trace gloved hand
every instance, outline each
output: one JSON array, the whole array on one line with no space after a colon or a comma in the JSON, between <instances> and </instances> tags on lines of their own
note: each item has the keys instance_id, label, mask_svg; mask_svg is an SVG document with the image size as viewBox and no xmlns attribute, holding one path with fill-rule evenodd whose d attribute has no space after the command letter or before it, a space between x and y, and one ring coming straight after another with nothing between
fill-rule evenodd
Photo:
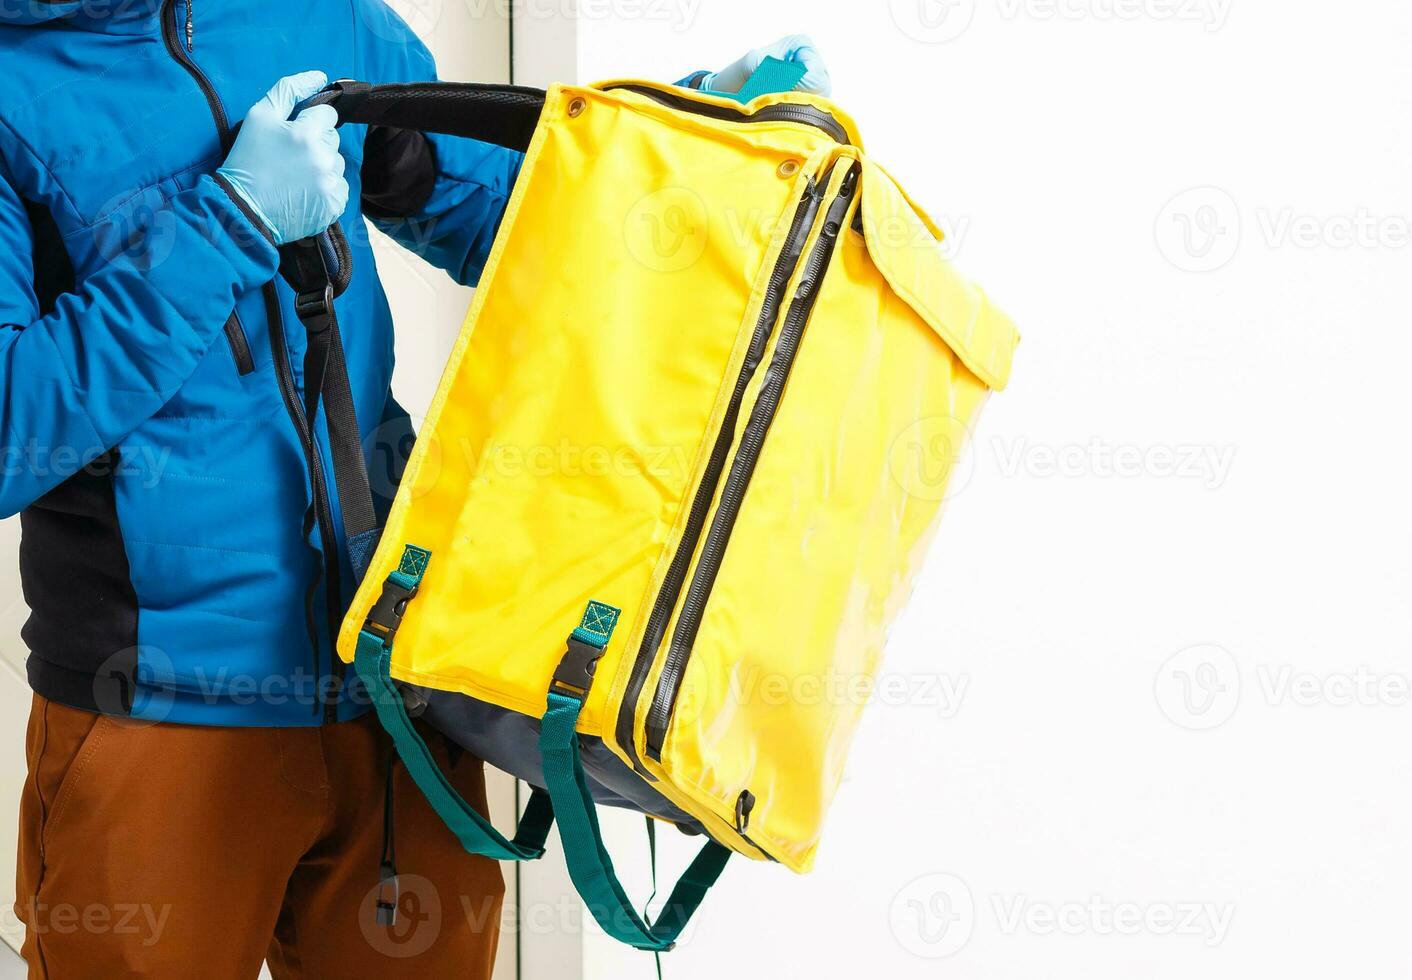
<instances>
[{"instance_id":1,"label":"gloved hand","mask_svg":"<svg viewBox=\"0 0 1412 980\"><path fill-rule=\"evenodd\" d=\"M327 77L323 72L311 71L285 77L249 110L233 146L219 173L267 225L279 245L324 232L342 215L348 203L349 187L344 177L345 161L339 152L336 109L327 105L313 107L292 121L288 119L296 104L326 87Z\"/></svg>"},{"instance_id":2,"label":"gloved hand","mask_svg":"<svg viewBox=\"0 0 1412 980\"><path fill-rule=\"evenodd\" d=\"M706 76L700 87L723 92L738 93L767 57L803 63L808 71L797 87L800 90L828 97L832 91L830 74L824 59L811 39L805 35L791 35L763 48L752 50L741 59L719 72Z\"/></svg>"}]
</instances>

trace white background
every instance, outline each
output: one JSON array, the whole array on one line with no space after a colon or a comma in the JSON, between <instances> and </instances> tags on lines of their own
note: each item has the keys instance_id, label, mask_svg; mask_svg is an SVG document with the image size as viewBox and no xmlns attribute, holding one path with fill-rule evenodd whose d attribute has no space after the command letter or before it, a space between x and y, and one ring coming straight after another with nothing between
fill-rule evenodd
<instances>
[{"instance_id":1,"label":"white background","mask_svg":"<svg viewBox=\"0 0 1412 980\"><path fill-rule=\"evenodd\" d=\"M1412 518L1409 514L1409 256L1412 10L1403 2L1065 3L703 0L698 4L598 4L618 16L580 16L577 76L672 78L788 32L811 32L833 66L837 101L859 119L870 150L952 229L955 258L1016 318L1024 333L1010 390L992 399L976 431L974 466L952 501L912 606L895 630L886 669L914 696L872 706L812 878L746 862L729 870L689 942L665 959L669 977L1083 978L1405 976L1412 774L1405 750L1412 711ZM656 976L651 960L589 934L583 974L593 980ZM640 820L614 820L614 846L645 896ZM690 844L669 839L668 876L685 866Z\"/></svg>"},{"instance_id":2,"label":"white background","mask_svg":"<svg viewBox=\"0 0 1412 980\"><path fill-rule=\"evenodd\" d=\"M1412 794L1407 751L1412 665L1412 477L1406 428L1412 418L1408 216L1412 214L1412 8L1398 0L1334 4L1295 0L1032 0L584 0L575 20L566 0L519 0L516 62L526 83L632 75L671 80L788 32L812 32L833 67L837 101L860 120L869 148L950 230L953 255L1015 317L1025 334L1010 390L991 399L911 608L895 629L886 670L900 691L871 708L812 877L744 861L729 869L682 948L663 959L669 978L1084 978L1405 977ZM621 950L589 928L575 961L526 967L525 977L653 978L652 957ZM648 894L641 820L609 816L611 842L635 894ZM402 394L434 384L438 347L403 357ZM431 29L455 33L460 0L422 5ZM460 319L461 299L425 300L444 340ZM684 868L691 844L665 834L663 877ZM526 962L550 938L525 934ZM475 16L496 5L464 0Z\"/></svg>"}]
</instances>

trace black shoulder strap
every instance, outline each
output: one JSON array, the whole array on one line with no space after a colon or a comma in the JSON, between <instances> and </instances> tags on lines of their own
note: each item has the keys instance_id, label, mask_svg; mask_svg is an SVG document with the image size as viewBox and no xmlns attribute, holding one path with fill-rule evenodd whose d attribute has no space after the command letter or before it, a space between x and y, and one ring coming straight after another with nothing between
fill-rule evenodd
<instances>
[{"instance_id":1,"label":"black shoulder strap","mask_svg":"<svg viewBox=\"0 0 1412 980\"><path fill-rule=\"evenodd\" d=\"M479 140L522 152L528 149L545 104L546 91L519 86L440 82L375 85L352 81L338 81L302 104L298 111L317 105L333 105L341 123L376 125Z\"/></svg>"},{"instance_id":2,"label":"black shoulder strap","mask_svg":"<svg viewBox=\"0 0 1412 980\"><path fill-rule=\"evenodd\" d=\"M304 361L305 413L312 433L321 401L326 414L336 489L354 569L361 578L378 525L333 301L346 290L352 275L351 257L340 225L334 224L326 233L282 246L280 272L295 292L297 313L306 330L308 344ZM529 147L545 103L545 91L513 86L432 82L375 86L353 81L339 81L300 105L295 113L316 105L333 105L341 123L366 124L475 139L523 152Z\"/></svg>"},{"instance_id":3,"label":"black shoulder strap","mask_svg":"<svg viewBox=\"0 0 1412 980\"><path fill-rule=\"evenodd\" d=\"M296 311L307 332L307 345L304 363L305 413L311 433L316 432L316 417L322 400L327 418L334 477L346 539L353 547L378 525L369 483L360 430L354 407L334 301L346 289L352 271L341 227L335 224L326 234L285 245L281 250L281 273L294 289Z\"/></svg>"}]
</instances>

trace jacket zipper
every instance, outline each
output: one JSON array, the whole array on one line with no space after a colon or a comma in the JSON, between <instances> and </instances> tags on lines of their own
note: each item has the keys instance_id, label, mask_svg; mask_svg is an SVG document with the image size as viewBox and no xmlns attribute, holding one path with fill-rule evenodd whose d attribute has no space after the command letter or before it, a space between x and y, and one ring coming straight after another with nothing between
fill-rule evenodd
<instances>
[{"instance_id":1,"label":"jacket zipper","mask_svg":"<svg viewBox=\"0 0 1412 980\"><path fill-rule=\"evenodd\" d=\"M322 572L326 580L326 607L330 640L337 635L340 616L340 580L336 542L333 533L332 510L317 442L304 415L289 362L281 309L275 283L263 286L262 292L266 305L275 371L283 402L301 442L315 502L315 522L318 526L323 549ZM207 101L223 151L228 152L235 138L224 107L209 79L182 46L176 14L176 0L163 0L161 16L163 42L170 56L189 74ZM321 712L326 722L337 721L337 701L325 698L319 676L321 667L317 631L314 626L312 602L317 585L317 578L306 595L306 615L315 666L315 712ZM188 41L194 37L191 0L187 0ZM335 676L343 678L341 666L331 651L330 660Z\"/></svg>"},{"instance_id":2,"label":"jacket zipper","mask_svg":"<svg viewBox=\"0 0 1412 980\"><path fill-rule=\"evenodd\" d=\"M692 98L647 86L628 84L613 87L643 95L671 108L720 120L738 122L763 122L780 121L804 124L819 129L841 144L847 145L851 142L846 130L830 113L812 106L785 103L770 106L751 112L744 106L727 106L701 102Z\"/></svg>"},{"instance_id":3,"label":"jacket zipper","mask_svg":"<svg viewBox=\"0 0 1412 980\"><path fill-rule=\"evenodd\" d=\"M809 258L797 292L786 315L774 353L749 420L743 432L709 532L684 602L646 722L646 748L650 757L660 762L667 730L698 629L763 445L781 402L782 395L843 228L859 172L855 165L846 177L825 218L824 229Z\"/></svg>"},{"instance_id":4,"label":"jacket zipper","mask_svg":"<svg viewBox=\"0 0 1412 980\"><path fill-rule=\"evenodd\" d=\"M245 376L253 372L254 368L253 359L245 331L237 313L233 311L225 325L224 329L239 376Z\"/></svg>"},{"instance_id":5,"label":"jacket zipper","mask_svg":"<svg viewBox=\"0 0 1412 980\"><path fill-rule=\"evenodd\" d=\"M228 151L233 140L233 134L223 105L208 78L190 56L188 49L184 48L180 39L175 8L176 0L164 0L161 19L164 44L172 58L184 68L197 84L207 102L216 125L223 150ZM186 31L188 40L194 47L194 23L190 0L186 0Z\"/></svg>"},{"instance_id":6,"label":"jacket zipper","mask_svg":"<svg viewBox=\"0 0 1412 980\"><path fill-rule=\"evenodd\" d=\"M730 451L741 403L773 334L786 289L796 267L822 201L822 189L812 178L798 205L780 255L771 274L762 308L702 479L693 500L686 527L657 596L635 660L616 725L617 742L626 751L641 775L647 775L636 752L633 735L636 706L669 620L674 612Z\"/></svg>"}]
</instances>

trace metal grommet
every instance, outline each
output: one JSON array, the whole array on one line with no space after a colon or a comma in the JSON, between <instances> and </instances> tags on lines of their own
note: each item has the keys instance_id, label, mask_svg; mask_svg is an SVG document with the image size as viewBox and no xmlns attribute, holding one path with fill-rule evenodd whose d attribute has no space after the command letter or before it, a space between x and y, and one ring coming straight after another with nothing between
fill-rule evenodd
<instances>
[{"instance_id":1,"label":"metal grommet","mask_svg":"<svg viewBox=\"0 0 1412 980\"><path fill-rule=\"evenodd\" d=\"M800 170L802 166L800 161L791 159L781 163L778 169L779 176L786 179L794 177Z\"/></svg>"},{"instance_id":2,"label":"metal grommet","mask_svg":"<svg viewBox=\"0 0 1412 980\"><path fill-rule=\"evenodd\" d=\"M576 118L582 114L587 108L587 100L581 97L576 97L569 103L568 110L568 114L570 118Z\"/></svg>"}]
</instances>

